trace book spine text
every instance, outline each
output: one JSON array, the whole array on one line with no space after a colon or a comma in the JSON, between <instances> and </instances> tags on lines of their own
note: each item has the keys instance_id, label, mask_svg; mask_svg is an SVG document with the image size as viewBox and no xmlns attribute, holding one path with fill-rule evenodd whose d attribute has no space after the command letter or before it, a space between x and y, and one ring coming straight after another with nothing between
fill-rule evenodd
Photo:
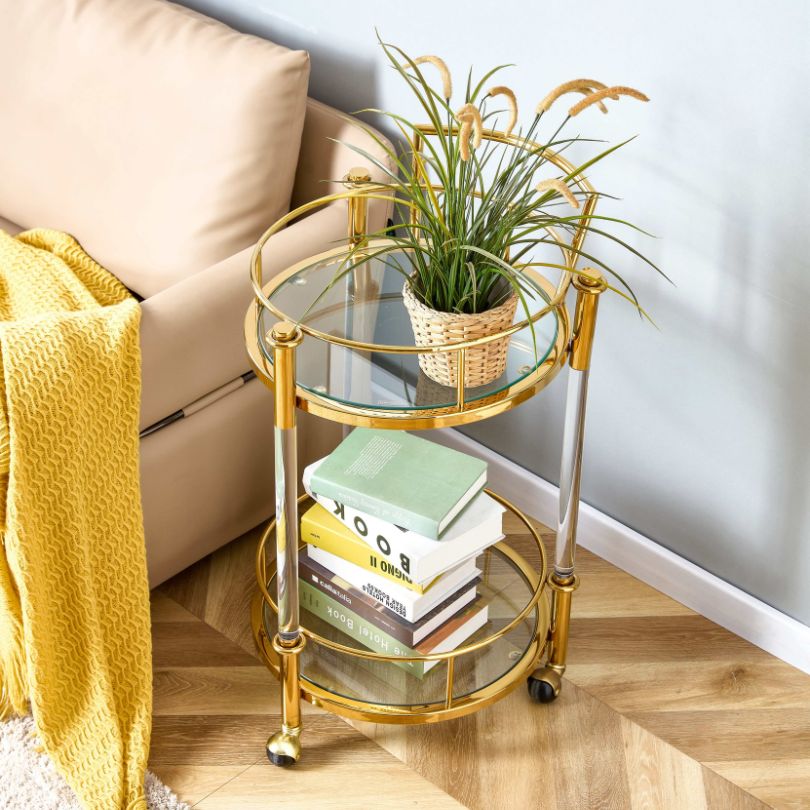
<instances>
[{"instance_id":1,"label":"book spine text","mask_svg":"<svg viewBox=\"0 0 810 810\"><path fill-rule=\"evenodd\" d=\"M381 608L376 606L375 601L365 594L357 595L346 590L334 581L324 578L308 566L305 558L301 558L299 565L299 576L301 580L315 587L326 595L337 601L356 613L361 618L370 622L399 641L409 646L413 644L413 631L384 613Z\"/></svg>"},{"instance_id":2,"label":"book spine text","mask_svg":"<svg viewBox=\"0 0 810 810\"><path fill-rule=\"evenodd\" d=\"M301 606L339 630L345 633L370 650L387 655L405 656L418 655L418 653L364 619L344 605L316 588L308 582L300 581L299 586L300 602ZM399 661L395 663L420 679L425 675L423 661Z\"/></svg>"},{"instance_id":3,"label":"book spine text","mask_svg":"<svg viewBox=\"0 0 810 810\"><path fill-rule=\"evenodd\" d=\"M421 583L416 581L406 572L397 567L393 562L377 554L366 544L351 544L329 531L315 525L305 517L301 521L301 540L313 545L376 574L386 578L418 593L424 593L431 583Z\"/></svg>"},{"instance_id":4,"label":"book spine text","mask_svg":"<svg viewBox=\"0 0 810 810\"><path fill-rule=\"evenodd\" d=\"M331 498L321 495L312 495L312 497L351 531L383 558L389 561L416 581L423 581L436 572L431 570L425 573L421 558L413 554L408 545L408 538L411 533L406 530L370 515L365 515Z\"/></svg>"}]
</instances>

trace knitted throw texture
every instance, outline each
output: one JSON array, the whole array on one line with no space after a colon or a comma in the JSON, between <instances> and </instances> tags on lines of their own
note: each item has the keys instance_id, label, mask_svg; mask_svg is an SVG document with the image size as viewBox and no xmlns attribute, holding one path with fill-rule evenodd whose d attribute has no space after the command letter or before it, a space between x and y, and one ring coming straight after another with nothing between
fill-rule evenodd
<instances>
[{"instance_id":1,"label":"knitted throw texture","mask_svg":"<svg viewBox=\"0 0 810 810\"><path fill-rule=\"evenodd\" d=\"M37 731L47 753L88 810L146 809L143 789L151 723L151 649L149 601L139 486L138 425L140 395L139 306L122 284L92 260L70 236L43 228L12 237L0 230L0 538L0 718L32 711Z\"/></svg>"}]
</instances>

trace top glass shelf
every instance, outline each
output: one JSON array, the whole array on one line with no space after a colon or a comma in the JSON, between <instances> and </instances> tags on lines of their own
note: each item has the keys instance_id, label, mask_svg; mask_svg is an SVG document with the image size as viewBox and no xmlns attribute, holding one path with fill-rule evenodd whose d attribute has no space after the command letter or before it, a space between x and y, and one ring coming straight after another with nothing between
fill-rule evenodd
<instances>
[{"instance_id":1,"label":"top glass shelf","mask_svg":"<svg viewBox=\"0 0 810 810\"><path fill-rule=\"evenodd\" d=\"M384 351L393 347L415 347L413 331L403 300L404 270L410 270L409 256L403 250L375 257L356 268L346 267L346 246L301 262L270 281L263 289L272 309L254 303L247 320L248 346L258 373L272 380L273 347L269 334L278 320L289 320L319 335L306 334L296 353L296 382L300 406L318 412L306 404L320 403L322 411L352 412L363 411L394 418L429 412L470 412L494 402L505 404L522 392L521 401L545 385L564 360L568 322L564 305L557 306L510 336L505 373L487 385L465 389L461 408L458 388L433 382L419 367L419 354ZM532 316L547 308L555 288L539 274L527 273L538 290L525 300ZM341 339L377 346L379 350L358 349L339 344ZM527 320L527 311L519 303L515 317L516 324Z\"/></svg>"}]
</instances>

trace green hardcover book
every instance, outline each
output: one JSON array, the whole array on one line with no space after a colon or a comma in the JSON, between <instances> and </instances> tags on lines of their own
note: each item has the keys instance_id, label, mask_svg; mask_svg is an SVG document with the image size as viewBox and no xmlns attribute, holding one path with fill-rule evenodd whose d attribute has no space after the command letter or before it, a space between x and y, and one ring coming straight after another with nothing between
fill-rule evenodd
<instances>
[{"instance_id":1,"label":"green hardcover book","mask_svg":"<svg viewBox=\"0 0 810 810\"><path fill-rule=\"evenodd\" d=\"M435 540L486 483L487 463L467 455L404 432L356 428L315 470L311 480L312 492Z\"/></svg>"},{"instance_id":2,"label":"green hardcover book","mask_svg":"<svg viewBox=\"0 0 810 810\"><path fill-rule=\"evenodd\" d=\"M348 635L370 650L388 655L409 656L451 651L460 646L477 630L485 624L488 618L488 606L475 603L460 612L412 649L360 616L345 605L301 578L299 584L299 600L301 607ZM430 669L437 665L438 661L395 661L394 663L421 680Z\"/></svg>"}]
</instances>

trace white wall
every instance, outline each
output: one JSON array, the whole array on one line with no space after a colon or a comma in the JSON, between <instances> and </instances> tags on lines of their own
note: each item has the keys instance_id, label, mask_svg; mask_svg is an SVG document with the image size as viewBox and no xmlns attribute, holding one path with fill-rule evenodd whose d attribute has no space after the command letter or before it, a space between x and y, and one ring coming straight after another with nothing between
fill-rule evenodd
<instances>
[{"instance_id":1,"label":"white wall","mask_svg":"<svg viewBox=\"0 0 810 810\"><path fill-rule=\"evenodd\" d=\"M591 175L598 188L625 199L614 211L659 235L659 240L632 240L675 278L677 288L661 282L641 264L610 250L608 254L627 275L661 330L642 324L631 308L618 300L603 300L592 374L583 493L586 501L653 539L810 625L810 368L810 91L810 4L796 0L655 3L636 0L582 0L574 5L502 1L498 2L319 3L308 0L187 0L187 4L240 28L312 52L312 95L349 111L369 105L415 112L395 74L384 66L372 28L413 54L436 53L446 57L459 82L471 61L478 70L503 62L517 63L505 77L527 109L560 81L583 76L640 87L653 99L647 106L623 99L606 118L593 109L578 124L584 134L616 140L638 133L641 137ZM470 431L473 436L548 479L557 479L563 385L556 385L523 408Z\"/></svg>"}]
</instances>

